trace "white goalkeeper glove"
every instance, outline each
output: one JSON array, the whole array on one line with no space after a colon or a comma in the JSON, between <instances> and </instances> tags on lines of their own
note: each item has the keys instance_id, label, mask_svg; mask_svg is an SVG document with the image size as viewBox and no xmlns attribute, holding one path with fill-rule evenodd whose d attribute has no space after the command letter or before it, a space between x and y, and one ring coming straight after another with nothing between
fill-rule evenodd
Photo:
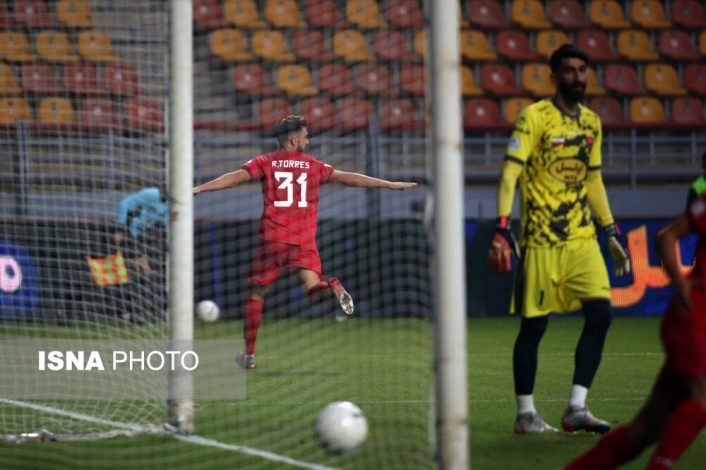
<instances>
[{"instance_id":1,"label":"white goalkeeper glove","mask_svg":"<svg viewBox=\"0 0 706 470\"><path fill-rule=\"evenodd\" d=\"M626 249L619 240L620 232L618 225L614 223L603 227L603 230L606 235L608 248L612 257L614 266L614 271L616 276L621 277L626 275L631 272L630 258Z\"/></svg>"}]
</instances>

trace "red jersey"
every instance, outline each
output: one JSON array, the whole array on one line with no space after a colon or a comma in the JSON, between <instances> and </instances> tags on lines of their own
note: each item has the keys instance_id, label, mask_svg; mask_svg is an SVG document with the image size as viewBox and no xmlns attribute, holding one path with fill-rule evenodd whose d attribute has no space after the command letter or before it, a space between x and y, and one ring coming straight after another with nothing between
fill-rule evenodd
<instances>
[{"instance_id":1,"label":"red jersey","mask_svg":"<svg viewBox=\"0 0 706 470\"><path fill-rule=\"evenodd\" d=\"M315 246L315 241L318 222L318 209L320 184L330 180L334 170L332 166L325 164L308 154L296 151L278 151L256 157L246 163L243 167L254 180L261 180L264 205L260 227L260 235L262 239L300 246Z\"/></svg>"},{"instance_id":2,"label":"red jersey","mask_svg":"<svg viewBox=\"0 0 706 470\"><path fill-rule=\"evenodd\" d=\"M692 203L687 210L687 216L690 223L699 236L696 249L694 269L692 269L691 276L703 279L706 279L706 194Z\"/></svg>"}]
</instances>

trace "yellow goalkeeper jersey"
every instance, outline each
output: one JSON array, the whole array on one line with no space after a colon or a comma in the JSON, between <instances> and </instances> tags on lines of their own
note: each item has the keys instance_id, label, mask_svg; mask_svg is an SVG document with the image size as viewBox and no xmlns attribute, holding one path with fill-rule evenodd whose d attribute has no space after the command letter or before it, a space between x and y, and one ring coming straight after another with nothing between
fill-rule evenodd
<instances>
[{"instance_id":1,"label":"yellow goalkeeper jersey","mask_svg":"<svg viewBox=\"0 0 706 470\"><path fill-rule=\"evenodd\" d=\"M568 241L578 239L595 238L596 234L588 202L585 182L588 172L600 170L602 133L600 118L592 111L580 104L577 116L568 116L556 106L552 99L548 98L528 106L518 115L513 132L507 146L505 158L526 166L520 178L521 198L521 242L522 246L539 247L560 245Z\"/></svg>"}]
</instances>

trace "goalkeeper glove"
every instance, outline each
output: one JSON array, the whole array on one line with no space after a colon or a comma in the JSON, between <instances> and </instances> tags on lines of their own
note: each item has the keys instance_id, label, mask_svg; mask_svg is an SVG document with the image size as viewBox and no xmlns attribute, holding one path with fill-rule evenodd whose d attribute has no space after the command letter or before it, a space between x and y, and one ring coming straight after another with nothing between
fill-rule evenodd
<instances>
[{"instance_id":1,"label":"goalkeeper glove","mask_svg":"<svg viewBox=\"0 0 706 470\"><path fill-rule=\"evenodd\" d=\"M620 277L628 274L631 270L629 253L619 240L620 232L618 225L614 223L603 227L603 230L607 238L607 244L613 261L615 274Z\"/></svg>"},{"instance_id":2,"label":"goalkeeper glove","mask_svg":"<svg viewBox=\"0 0 706 470\"><path fill-rule=\"evenodd\" d=\"M489 263L494 270L498 272L509 272L511 269L511 261L513 253L518 260L520 256L520 252L518 243L511 231L508 217L499 217L497 220L495 231L488 254L488 259Z\"/></svg>"}]
</instances>

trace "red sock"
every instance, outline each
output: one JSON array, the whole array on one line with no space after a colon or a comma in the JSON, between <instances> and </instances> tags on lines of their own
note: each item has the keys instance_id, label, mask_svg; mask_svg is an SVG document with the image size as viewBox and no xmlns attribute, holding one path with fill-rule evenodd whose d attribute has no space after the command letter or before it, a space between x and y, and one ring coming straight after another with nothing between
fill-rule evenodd
<instances>
[{"instance_id":1,"label":"red sock","mask_svg":"<svg viewBox=\"0 0 706 470\"><path fill-rule=\"evenodd\" d=\"M628 434L628 426L624 424L617 427L613 430L602 437L596 445L567 465L563 470L606 470L613 469L626 462L634 458L641 453L643 449L638 447L633 443Z\"/></svg>"},{"instance_id":2,"label":"red sock","mask_svg":"<svg viewBox=\"0 0 706 470\"><path fill-rule=\"evenodd\" d=\"M250 296L247 300L245 313L244 326L245 353L252 356L255 352L255 346L258 330L261 322L264 300Z\"/></svg>"},{"instance_id":3,"label":"red sock","mask_svg":"<svg viewBox=\"0 0 706 470\"><path fill-rule=\"evenodd\" d=\"M649 463L648 470L658 470L669 469L678 459L695 439L701 430L706 424L706 410L694 397L684 401L670 416L663 430L657 447Z\"/></svg>"},{"instance_id":4,"label":"red sock","mask_svg":"<svg viewBox=\"0 0 706 470\"><path fill-rule=\"evenodd\" d=\"M307 296L312 304L317 304L322 302L326 300L331 297L331 293L329 289L329 283L322 280L319 284L315 286L308 290Z\"/></svg>"}]
</instances>

